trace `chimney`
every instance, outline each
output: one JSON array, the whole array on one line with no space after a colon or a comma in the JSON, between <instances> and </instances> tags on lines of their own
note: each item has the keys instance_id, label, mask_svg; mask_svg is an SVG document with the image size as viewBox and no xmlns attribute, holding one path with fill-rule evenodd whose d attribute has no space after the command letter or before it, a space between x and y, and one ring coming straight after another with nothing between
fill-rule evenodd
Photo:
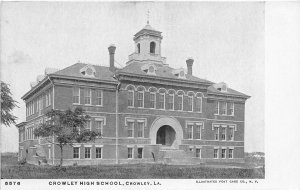
<instances>
[{"instance_id":1,"label":"chimney","mask_svg":"<svg viewBox=\"0 0 300 190\"><path fill-rule=\"evenodd\" d=\"M110 58L109 59L110 66L109 69L112 73L113 72L115 71L114 62L114 56L116 48L116 46L112 44L108 47L108 49Z\"/></svg>"},{"instance_id":2,"label":"chimney","mask_svg":"<svg viewBox=\"0 0 300 190\"><path fill-rule=\"evenodd\" d=\"M192 75L192 68L194 60L193 58L189 58L186 60L187 68L187 74Z\"/></svg>"}]
</instances>

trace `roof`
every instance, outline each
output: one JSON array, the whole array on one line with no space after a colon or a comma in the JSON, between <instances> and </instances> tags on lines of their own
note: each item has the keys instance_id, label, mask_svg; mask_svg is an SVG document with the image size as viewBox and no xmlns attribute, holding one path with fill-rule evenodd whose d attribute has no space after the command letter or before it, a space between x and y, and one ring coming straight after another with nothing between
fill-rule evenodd
<instances>
[{"instance_id":1,"label":"roof","mask_svg":"<svg viewBox=\"0 0 300 190\"><path fill-rule=\"evenodd\" d=\"M151 25L147 24L147 25L134 35L134 39L135 39L142 35L151 35L156 36L160 38L162 38L161 33L163 33L159 31L154 29Z\"/></svg>"},{"instance_id":2,"label":"roof","mask_svg":"<svg viewBox=\"0 0 300 190\"><path fill-rule=\"evenodd\" d=\"M149 76L148 74L141 69L144 65L149 64L147 63L133 62L128 65L124 67L125 68L119 70L119 73L125 73L139 75L145 76ZM179 79L179 78L172 73L172 71L175 69L166 65L156 64L155 63L156 67L157 65L156 76L169 79ZM204 83L213 83L209 81L204 79L203 79L187 74L186 75L186 79L180 79L181 80L197 82Z\"/></svg>"},{"instance_id":3,"label":"roof","mask_svg":"<svg viewBox=\"0 0 300 190\"><path fill-rule=\"evenodd\" d=\"M248 98L249 98L251 97L247 95L237 91L230 88L227 88L227 91L220 91L217 89L212 85L213 86L209 86L208 89L208 93L210 93L222 95L229 95L242 96Z\"/></svg>"},{"instance_id":4,"label":"roof","mask_svg":"<svg viewBox=\"0 0 300 190\"><path fill-rule=\"evenodd\" d=\"M52 74L57 75L83 78L89 78L84 76L80 73L80 71L81 69L86 66L89 65L94 67L96 72L95 73L95 79L98 79L107 81L116 82L116 80L114 77L113 79L114 73L109 70L109 67L102 66L96 65L87 64L83 63L77 63L70 66L58 71Z\"/></svg>"}]
</instances>

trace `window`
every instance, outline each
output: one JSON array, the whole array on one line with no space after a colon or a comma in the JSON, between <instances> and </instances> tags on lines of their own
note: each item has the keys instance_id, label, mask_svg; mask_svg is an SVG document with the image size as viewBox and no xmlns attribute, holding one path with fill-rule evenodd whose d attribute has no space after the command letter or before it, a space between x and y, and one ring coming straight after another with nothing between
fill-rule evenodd
<instances>
[{"instance_id":1,"label":"window","mask_svg":"<svg viewBox=\"0 0 300 190\"><path fill-rule=\"evenodd\" d=\"M86 130L90 130L91 132L91 121L89 120L87 120L85 124L85 128Z\"/></svg>"},{"instance_id":2,"label":"window","mask_svg":"<svg viewBox=\"0 0 300 190\"><path fill-rule=\"evenodd\" d=\"M196 134L195 139L201 139L201 125L197 124L196 127Z\"/></svg>"},{"instance_id":3,"label":"window","mask_svg":"<svg viewBox=\"0 0 300 190\"><path fill-rule=\"evenodd\" d=\"M80 158L80 157L79 154L80 156L80 151L79 147L73 147L73 158Z\"/></svg>"},{"instance_id":4,"label":"window","mask_svg":"<svg viewBox=\"0 0 300 190\"><path fill-rule=\"evenodd\" d=\"M201 158L201 149L200 148L196 148L196 158Z\"/></svg>"},{"instance_id":5,"label":"window","mask_svg":"<svg viewBox=\"0 0 300 190\"><path fill-rule=\"evenodd\" d=\"M193 130L193 125L189 124L188 124L187 128L188 132L188 139L192 139L193 137L192 138Z\"/></svg>"},{"instance_id":6,"label":"window","mask_svg":"<svg viewBox=\"0 0 300 190\"><path fill-rule=\"evenodd\" d=\"M144 92L139 91L137 95L138 95L138 107L144 107L143 103L144 105Z\"/></svg>"},{"instance_id":7,"label":"window","mask_svg":"<svg viewBox=\"0 0 300 190\"><path fill-rule=\"evenodd\" d=\"M143 148L138 148L137 150L138 154L138 158L141 158L139 159L143 158Z\"/></svg>"},{"instance_id":8,"label":"window","mask_svg":"<svg viewBox=\"0 0 300 190\"><path fill-rule=\"evenodd\" d=\"M219 127L214 127L214 138L215 140L219 140Z\"/></svg>"},{"instance_id":9,"label":"window","mask_svg":"<svg viewBox=\"0 0 300 190\"><path fill-rule=\"evenodd\" d=\"M99 137L100 136L104 135L103 134L103 120L95 120L95 126L98 133L100 133Z\"/></svg>"},{"instance_id":10,"label":"window","mask_svg":"<svg viewBox=\"0 0 300 190\"><path fill-rule=\"evenodd\" d=\"M38 100L38 105L39 109L38 112L39 110L39 115L41 115L42 107L42 96L40 96Z\"/></svg>"},{"instance_id":11,"label":"window","mask_svg":"<svg viewBox=\"0 0 300 190\"><path fill-rule=\"evenodd\" d=\"M233 149L229 149L228 156L228 158L233 158Z\"/></svg>"},{"instance_id":12,"label":"window","mask_svg":"<svg viewBox=\"0 0 300 190\"><path fill-rule=\"evenodd\" d=\"M221 140L226 140L226 127L222 127L221 130Z\"/></svg>"},{"instance_id":13,"label":"window","mask_svg":"<svg viewBox=\"0 0 300 190\"><path fill-rule=\"evenodd\" d=\"M166 94L159 94L158 103L158 108L161 109L165 109L164 105L165 95Z\"/></svg>"},{"instance_id":14,"label":"window","mask_svg":"<svg viewBox=\"0 0 300 190\"><path fill-rule=\"evenodd\" d=\"M221 115L226 115L227 110L225 109L227 109L226 106L227 105L226 102L220 102L220 107L221 111L220 109L221 114L220 112Z\"/></svg>"},{"instance_id":15,"label":"window","mask_svg":"<svg viewBox=\"0 0 300 190\"><path fill-rule=\"evenodd\" d=\"M128 131L127 129L128 133L128 137L134 137L134 122L132 121L128 121L127 123Z\"/></svg>"},{"instance_id":16,"label":"window","mask_svg":"<svg viewBox=\"0 0 300 190\"><path fill-rule=\"evenodd\" d=\"M234 128L233 127L229 127L229 136L228 134L229 139L227 140L233 141L234 139Z\"/></svg>"},{"instance_id":17,"label":"window","mask_svg":"<svg viewBox=\"0 0 300 190\"><path fill-rule=\"evenodd\" d=\"M144 134L144 122L139 122L138 120L137 124L138 128L137 130L138 134L138 137L143 137L144 136L143 132Z\"/></svg>"},{"instance_id":18,"label":"window","mask_svg":"<svg viewBox=\"0 0 300 190\"><path fill-rule=\"evenodd\" d=\"M40 100L39 102L40 98L39 96L36 101L37 103L37 111L39 115L40 113Z\"/></svg>"},{"instance_id":19,"label":"window","mask_svg":"<svg viewBox=\"0 0 300 190\"><path fill-rule=\"evenodd\" d=\"M153 93L150 93L150 108L155 108L155 95L157 94Z\"/></svg>"},{"instance_id":20,"label":"window","mask_svg":"<svg viewBox=\"0 0 300 190\"><path fill-rule=\"evenodd\" d=\"M200 97L196 97L196 106L195 111L198 112L202 112L202 98Z\"/></svg>"},{"instance_id":21,"label":"window","mask_svg":"<svg viewBox=\"0 0 300 190\"><path fill-rule=\"evenodd\" d=\"M90 106L91 102L91 89L84 89L84 104L89 104Z\"/></svg>"},{"instance_id":22,"label":"window","mask_svg":"<svg viewBox=\"0 0 300 190\"><path fill-rule=\"evenodd\" d=\"M140 44L138 42L137 47L137 53L140 53Z\"/></svg>"},{"instance_id":23,"label":"window","mask_svg":"<svg viewBox=\"0 0 300 190\"><path fill-rule=\"evenodd\" d=\"M49 106L49 100L48 91L46 91L46 96L45 94L46 98L45 96L46 100L46 107Z\"/></svg>"},{"instance_id":24,"label":"window","mask_svg":"<svg viewBox=\"0 0 300 190\"><path fill-rule=\"evenodd\" d=\"M133 157L133 148L131 147L129 148L128 149L128 159L132 159Z\"/></svg>"},{"instance_id":25,"label":"window","mask_svg":"<svg viewBox=\"0 0 300 190\"><path fill-rule=\"evenodd\" d=\"M215 114L218 115L219 113L219 102L216 101L215 108Z\"/></svg>"},{"instance_id":26,"label":"window","mask_svg":"<svg viewBox=\"0 0 300 190\"><path fill-rule=\"evenodd\" d=\"M91 147L85 147L85 157L86 159L91 158Z\"/></svg>"},{"instance_id":27,"label":"window","mask_svg":"<svg viewBox=\"0 0 300 190\"><path fill-rule=\"evenodd\" d=\"M75 104L79 104L80 102L79 103L80 96L80 92L78 87L74 87L73 90L73 103Z\"/></svg>"},{"instance_id":28,"label":"window","mask_svg":"<svg viewBox=\"0 0 300 190\"><path fill-rule=\"evenodd\" d=\"M101 90L96 90L96 105L102 106L103 104L103 91Z\"/></svg>"},{"instance_id":29,"label":"window","mask_svg":"<svg viewBox=\"0 0 300 190\"><path fill-rule=\"evenodd\" d=\"M174 94L170 94L168 100L168 109L173 110L174 108Z\"/></svg>"},{"instance_id":30,"label":"window","mask_svg":"<svg viewBox=\"0 0 300 190\"><path fill-rule=\"evenodd\" d=\"M193 97L192 96L188 96L188 110L186 111L193 111Z\"/></svg>"},{"instance_id":31,"label":"window","mask_svg":"<svg viewBox=\"0 0 300 190\"><path fill-rule=\"evenodd\" d=\"M128 91L128 107L133 107L134 106L133 101L134 103L134 91Z\"/></svg>"},{"instance_id":32,"label":"window","mask_svg":"<svg viewBox=\"0 0 300 190\"><path fill-rule=\"evenodd\" d=\"M221 157L222 158L226 158L226 149L222 148Z\"/></svg>"},{"instance_id":33,"label":"window","mask_svg":"<svg viewBox=\"0 0 300 190\"><path fill-rule=\"evenodd\" d=\"M102 158L102 148L100 147L96 147L96 158Z\"/></svg>"},{"instance_id":34,"label":"window","mask_svg":"<svg viewBox=\"0 0 300 190\"><path fill-rule=\"evenodd\" d=\"M219 149L215 148L214 151L214 158L218 158L218 155Z\"/></svg>"},{"instance_id":35,"label":"window","mask_svg":"<svg viewBox=\"0 0 300 190\"><path fill-rule=\"evenodd\" d=\"M150 53L153 53L154 55L155 51L155 46L156 46L155 42L151 42L150 45Z\"/></svg>"},{"instance_id":36,"label":"window","mask_svg":"<svg viewBox=\"0 0 300 190\"><path fill-rule=\"evenodd\" d=\"M234 103L230 102L231 103L228 103L229 110L228 111L228 115L229 115L233 116L234 114Z\"/></svg>"},{"instance_id":37,"label":"window","mask_svg":"<svg viewBox=\"0 0 300 190\"><path fill-rule=\"evenodd\" d=\"M182 111L183 109L183 105L182 107L183 103L183 95L179 95L178 98L178 110Z\"/></svg>"}]
</instances>

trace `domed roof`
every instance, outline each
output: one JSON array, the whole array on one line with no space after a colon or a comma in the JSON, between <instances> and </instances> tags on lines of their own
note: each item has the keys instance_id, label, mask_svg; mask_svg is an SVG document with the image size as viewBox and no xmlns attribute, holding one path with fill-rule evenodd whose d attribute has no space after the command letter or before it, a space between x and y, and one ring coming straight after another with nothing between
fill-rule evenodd
<instances>
[{"instance_id":1,"label":"domed roof","mask_svg":"<svg viewBox=\"0 0 300 190\"><path fill-rule=\"evenodd\" d=\"M134 39L136 39L141 36L144 35L150 35L155 36L161 38L162 38L161 33L163 33L155 29L149 24L147 24L147 25L134 35Z\"/></svg>"}]
</instances>

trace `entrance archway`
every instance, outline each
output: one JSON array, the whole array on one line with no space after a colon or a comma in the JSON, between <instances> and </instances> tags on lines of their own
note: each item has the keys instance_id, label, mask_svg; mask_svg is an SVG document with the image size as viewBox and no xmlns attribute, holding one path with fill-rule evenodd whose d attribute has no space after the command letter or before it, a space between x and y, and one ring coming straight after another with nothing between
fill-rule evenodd
<instances>
[{"instance_id":1,"label":"entrance archway","mask_svg":"<svg viewBox=\"0 0 300 190\"><path fill-rule=\"evenodd\" d=\"M179 148L179 144L180 145L183 138L183 130L179 122L175 118L171 117L158 117L153 123L150 129L150 133L149 136L151 140L151 144L160 144L173 147L175 148Z\"/></svg>"},{"instance_id":2,"label":"entrance archway","mask_svg":"<svg viewBox=\"0 0 300 190\"><path fill-rule=\"evenodd\" d=\"M156 140L156 144L161 144L167 146L172 146L174 142L176 134L176 133L174 129L168 125L163 125L165 126L160 127L158 131L157 132Z\"/></svg>"}]
</instances>

